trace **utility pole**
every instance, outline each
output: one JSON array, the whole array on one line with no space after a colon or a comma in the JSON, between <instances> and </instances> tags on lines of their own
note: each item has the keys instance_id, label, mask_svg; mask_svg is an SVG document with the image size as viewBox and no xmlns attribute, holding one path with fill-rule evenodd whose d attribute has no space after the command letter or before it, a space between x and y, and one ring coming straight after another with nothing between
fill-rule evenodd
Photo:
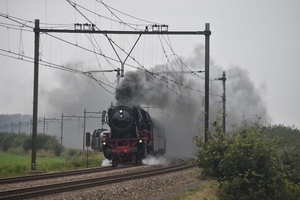
<instances>
[{"instance_id":1,"label":"utility pole","mask_svg":"<svg viewBox=\"0 0 300 200\"><path fill-rule=\"evenodd\" d=\"M209 71L210 73L209 64L209 53L210 33L211 35L210 29L210 25L211 24L207 23L205 25L205 30L206 34L204 34L205 36L205 122L204 139L205 143L208 141L207 134L209 130L209 77L210 79Z\"/></svg>"},{"instance_id":2,"label":"utility pole","mask_svg":"<svg viewBox=\"0 0 300 200\"><path fill-rule=\"evenodd\" d=\"M226 75L225 71L223 71L222 78L217 78L214 80L222 80L223 82L223 94L222 98L223 108L223 117L222 115L223 121L223 133L226 133Z\"/></svg>"},{"instance_id":3,"label":"utility pole","mask_svg":"<svg viewBox=\"0 0 300 200\"><path fill-rule=\"evenodd\" d=\"M86 121L86 107L84 110L84 120L83 133L83 151L85 147L84 142L85 144L85 135Z\"/></svg>"},{"instance_id":4,"label":"utility pole","mask_svg":"<svg viewBox=\"0 0 300 200\"><path fill-rule=\"evenodd\" d=\"M31 166L31 170L36 170L36 144L37 132L38 104L38 85L39 65L39 38L40 34L39 27L39 21L37 18L35 21L35 26L34 30L35 36L34 57L34 83L33 102L33 123L32 142L32 149Z\"/></svg>"},{"instance_id":5,"label":"utility pole","mask_svg":"<svg viewBox=\"0 0 300 200\"><path fill-rule=\"evenodd\" d=\"M64 116L62 112L61 121L61 138L60 136L61 140L61 148L63 145L63 131L64 123L63 125L64 120Z\"/></svg>"}]
</instances>

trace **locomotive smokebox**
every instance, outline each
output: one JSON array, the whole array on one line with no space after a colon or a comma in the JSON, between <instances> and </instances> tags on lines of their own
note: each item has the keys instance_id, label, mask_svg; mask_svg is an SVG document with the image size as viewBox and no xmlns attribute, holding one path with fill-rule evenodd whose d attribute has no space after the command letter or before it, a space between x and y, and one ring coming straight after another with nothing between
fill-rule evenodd
<instances>
[{"instance_id":1,"label":"locomotive smokebox","mask_svg":"<svg viewBox=\"0 0 300 200\"><path fill-rule=\"evenodd\" d=\"M134 114L130 108L123 106L119 106L117 107L116 107L109 109L108 113L109 117L109 126L114 130L117 132L127 132L131 130L135 125L135 118Z\"/></svg>"}]
</instances>

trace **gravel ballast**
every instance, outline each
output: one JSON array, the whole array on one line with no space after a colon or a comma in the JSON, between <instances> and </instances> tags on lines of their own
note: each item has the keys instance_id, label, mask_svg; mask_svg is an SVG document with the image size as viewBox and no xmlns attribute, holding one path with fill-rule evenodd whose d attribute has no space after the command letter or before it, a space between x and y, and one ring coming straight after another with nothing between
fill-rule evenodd
<instances>
[{"instance_id":1,"label":"gravel ballast","mask_svg":"<svg viewBox=\"0 0 300 200\"><path fill-rule=\"evenodd\" d=\"M98 187L63 193L45 197L35 198L36 199L63 200L69 200L73 199L80 200L99 200L103 199L108 200L122 199L127 200L137 200L146 199L162 194L168 193L174 191L191 184L197 183L202 181L197 177L200 173L199 168L196 167L178 172L171 173L164 175L130 181L127 181L116 184Z\"/></svg>"},{"instance_id":2,"label":"gravel ballast","mask_svg":"<svg viewBox=\"0 0 300 200\"><path fill-rule=\"evenodd\" d=\"M196 183L201 182L199 178L200 171L198 167L194 167L178 172L170 173L149 178L144 178L136 180L121 182L117 184L95 187L79 190L56 194L48 196L39 197L34 199L65 200L78 199L76 200L93 199L98 200L103 199L107 200L112 199L122 199L134 200L147 199L159 195L175 191L183 187ZM0 189L1 191L27 187L31 187L77 180L82 180L90 178L102 177L133 172L142 171L158 168L160 166L138 166L140 167L125 168L111 171L80 175L78 176L70 176L52 179L49 179L37 181L24 182L4 185L0 185Z\"/></svg>"}]
</instances>

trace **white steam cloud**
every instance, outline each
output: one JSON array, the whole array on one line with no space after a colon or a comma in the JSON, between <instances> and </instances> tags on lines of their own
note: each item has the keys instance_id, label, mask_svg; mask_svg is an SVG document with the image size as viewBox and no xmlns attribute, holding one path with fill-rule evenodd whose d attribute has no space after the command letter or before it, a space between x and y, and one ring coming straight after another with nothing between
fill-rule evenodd
<instances>
[{"instance_id":1,"label":"white steam cloud","mask_svg":"<svg viewBox=\"0 0 300 200\"><path fill-rule=\"evenodd\" d=\"M110 161L107 159L103 159L102 162L101 166L103 167L112 166L111 161Z\"/></svg>"},{"instance_id":2,"label":"white steam cloud","mask_svg":"<svg viewBox=\"0 0 300 200\"><path fill-rule=\"evenodd\" d=\"M142 163L145 165L159 165L168 166L170 163L170 159L166 158L168 157L161 156L159 157L147 156L146 158L142 160Z\"/></svg>"}]
</instances>

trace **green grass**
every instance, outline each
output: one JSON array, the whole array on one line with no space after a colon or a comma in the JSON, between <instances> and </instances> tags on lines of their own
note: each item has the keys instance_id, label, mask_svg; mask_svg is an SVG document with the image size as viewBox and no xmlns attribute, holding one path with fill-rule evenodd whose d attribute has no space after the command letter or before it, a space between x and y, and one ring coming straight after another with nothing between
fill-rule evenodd
<instances>
[{"instance_id":1,"label":"green grass","mask_svg":"<svg viewBox=\"0 0 300 200\"><path fill-rule=\"evenodd\" d=\"M194 188L189 189L179 194L177 194L167 198L162 199L164 200L196 200L194 199L201 200L218 200L217 196L216 195L217 186L216 182L212 181L208 181L210 182L203 183L198 186Z\"/></svg>"},{"instance_id":2,"label":"green grass","mask_svg":"<svg viewBox=\"0 0 300 200\"><path fill-rule=\"evenodd\" d=\"M0 166L7 164L8 165L28 165L28 168L31 164L31 156L27 155L19 156L21 155L15 155L3 152L0 152ZM65 162L64 159L60 158L53 158L41 157L37 157L36 160L37 163L54 163L59 162L57 163Z\"/></svg>"},{"instance_id":3,"label":"green grass","mask_svg":"<svg viewBox=\"0 0 300 200\"><path fill-rule=\"evenodd\" d=\"M68 150L64 152L65 156L59 157L36 157L36 171L49 172L54 172L72 170L86 168L86 153L79 150ZM23 175L31 171L31 155L16 155L0 151L0 178ZM101 165L103 159L103 155L98 152L90 152L89 159L88 164L89 162L89 167L96 167ZM72 153L72 156L68 155Z\"/></svg>"},{"instance_id":4,"label":"green grass","mask_svg":"<svg viewBox=\"0 0 300 200\"><path fill-rule=\"evenodd\" d=\"M3 152L0 152L0 178L6 177L23 175L25 174L24 172L31 170L31 156L27 155L16 155ZM37 166L37 170L42 171L55 171L55 169L61 170L61 165L65 165L63 164L67 161L63 160L65 159L59 158L36 157Z\"/></svg>"}]
</instances>

